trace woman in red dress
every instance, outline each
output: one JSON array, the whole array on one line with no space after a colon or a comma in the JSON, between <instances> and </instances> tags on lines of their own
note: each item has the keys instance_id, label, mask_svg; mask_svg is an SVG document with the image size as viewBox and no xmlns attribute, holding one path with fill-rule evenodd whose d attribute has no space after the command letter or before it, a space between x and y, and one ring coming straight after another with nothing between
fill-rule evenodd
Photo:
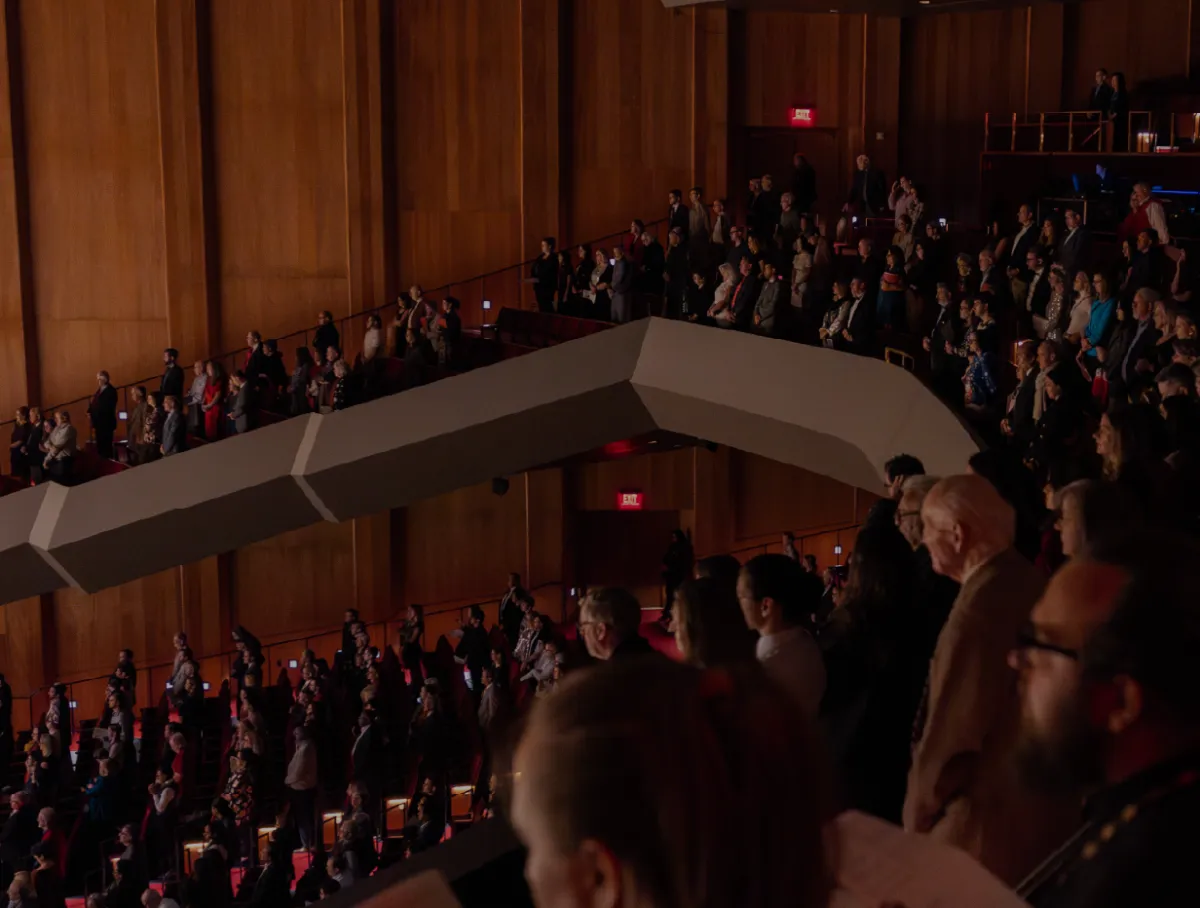
<instances>
[{"instance_id":1,"label":"woman in red dress","mask_svg":"<svg viewBox=\"0 0 1200 908\"><path fill-rule=\"evenodd\" d=\"M204 424L205 436L208 441L216 441L224 435L224 402L226 391L226 380L223 370L217 361L209 361L206 365L207 382L204 393L202 408L204 415Z\"/></svg>"}]
</instances>

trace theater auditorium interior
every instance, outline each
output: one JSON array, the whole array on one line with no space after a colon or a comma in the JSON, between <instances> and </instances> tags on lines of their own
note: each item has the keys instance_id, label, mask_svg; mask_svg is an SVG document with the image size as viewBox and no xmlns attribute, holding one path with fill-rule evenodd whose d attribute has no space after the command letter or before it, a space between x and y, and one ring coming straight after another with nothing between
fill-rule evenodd
<instances>
[{"instance_id":1,"label":"theater auditorium interior","mask_svg":"<svg viewBox=\"0 0 1200 908\"><path fill-rule=\"evenodd\" d=\"M9 908L279 908L304 905L556 908L1145 908L1200 904L1194 857L1200 844L1200 302L1200 12L1195 0L53 0L2 0L0 90L0 494L0 885Z\"/></svg>"}]
</instances>

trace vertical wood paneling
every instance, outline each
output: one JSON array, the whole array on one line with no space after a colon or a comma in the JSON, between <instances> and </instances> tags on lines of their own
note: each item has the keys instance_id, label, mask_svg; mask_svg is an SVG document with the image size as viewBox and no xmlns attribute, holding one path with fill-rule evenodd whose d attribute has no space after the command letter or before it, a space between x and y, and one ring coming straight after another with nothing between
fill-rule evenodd
<instances>
[{"instance_id":1,"label":"vertical wood paneling","mask_svg":"<svg viewBox=\"0 0 1200 908\"><path fill-rule=\"evenodd\" d=\"M25 162L23 100L19 29L15 22L17 5L10 0L0 10L0 52L4 55L0 65L0 414L6 419L18 407L40 394L35 318L31 280L31 261L28 239L27 183Z\"/></svg>"},{"instance_id":2,"label":"vertical wood paneling","mask_svg":"<svg viewBox=\"0 0 1200 908\"><path fill-rule=\"evenodd\" d=\"M415 281L431 287L512 265L521 258L521 161L520 0L406 0L396 8L397 48L396 94L400 108L397 145L400 279L403 286Z\"/></svg>"},{"instance_id":3,"label":"vertical wood paneling","mask_svg":"<svg viewBox=\"0 0 1200 908\"><path fill-rule=\"evenodd\" d=\"M97 369L137 378L158 372L167 338L167 313L164 274L163 206L159 149L154 0L48 0L20 6L33 280L36 293L39 359L48 366L41 377L44 403L57 403L92 393Z\"/></svg>"},{"instance_id":4,"label":"vertical wood paneling","mask_svg":"<svg viewBox=\"0 0 1200 908\"><path fill-rule=\"evenodd\" d=\"M525 261L539 254L541 237L561 235L560 213L561 109L559 94L561 82L559 67L561 0L520 0L520 66L521 256Z\"/></svg>"},{"instance_id":5,"label":"vertical wood paneling","mask_svg":"<svg viewBox=\"0 0 1200 908\"><path fill-rule=\"evenodd\" d=\"M214 149L220 271L221 344L226 350L241 346L248 329L257 328L266 337L281 335L313 323L320 309L349 312L347 204L341 0L253 0L210 0L213 110L212 139Z\"/></svg>"},{"instance_id":6,"label":"vertical wood paneling","mask_svg":"<svg viewBox=\"0 0 1200 908\"><path fill-rule=\"evenodd\" d=\"M569 187L572 201L569 233L573 241L598 238L626 226L631 218L656 219L663 217L669 188L687 189L691 182L693 149L690 105L692 22L695 10L667 10L659 3L640 0L575 0L570 59L573 85Z\"/></svg>"},{"instance_id":7,"label":"vertical wood paneling","mask_svg":"<svg viewBox=\"0 0 1200 908\"><path fill-rule=\"evenodd\" d=\"M206 182L201 89L208 84L207 55L201 54L197 0L155 0L155 34L160 156L165 235L164 252L169 344L179 350L184 363L203 358L215 352L219 339L219 303L209 273L210 214L206 205Z\"/></svg>"}]
</instances>

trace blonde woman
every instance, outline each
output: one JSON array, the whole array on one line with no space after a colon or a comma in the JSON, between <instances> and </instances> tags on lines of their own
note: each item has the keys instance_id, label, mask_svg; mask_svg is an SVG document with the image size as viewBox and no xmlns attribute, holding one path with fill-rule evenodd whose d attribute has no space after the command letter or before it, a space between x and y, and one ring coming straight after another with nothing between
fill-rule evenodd
<instances>
[{"instance_id":1,"label":"blonde woman","mask_svg":"<svg viewBox=\"0 0 1200 908\"><path fill-rule=\"evenodd\" d=\"M708 312L708 316L720 327L733 327L733 313L729 306L736 283L736 273L730 263L724 263L719 266L718 271L721 281L715 292L714 301Z\"/></svg>"},{"instance_id":2,"label":"blonde woman","mask_svg":"<svg viewBox=\"0 0 1200 908\"><path fill-rule=\"evenodd\" d=\"M1091 279L1086 271L1078 271L1074 278L1074 298L1071 306L1064 338L1071 346L1078 346L1081 338L1086 330L1090 321L1093 300Z\"/></svg>"},{"instance_id":3,"label":"blonde woman","mask_svg":"<svg viewBox=\"0 0 1200 908\"><path fill-rule=\"evenodd\" d=\"M793 260L793 268L791 288L791 305L796 308L803 308L808 290L808 283L813 267L813 257L806 237L800 236L794 241L793 248L796 254Z\"/></svg>"}]
</instances>

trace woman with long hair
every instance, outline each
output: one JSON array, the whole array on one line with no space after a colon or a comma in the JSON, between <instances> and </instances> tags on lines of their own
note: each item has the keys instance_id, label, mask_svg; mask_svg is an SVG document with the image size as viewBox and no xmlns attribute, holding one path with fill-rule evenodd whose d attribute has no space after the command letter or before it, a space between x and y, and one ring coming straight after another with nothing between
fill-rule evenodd
<instances>
[{"instance_id":1,"label":"woman with long hair","mask_svg":"<svg viewBox=\"0 0 1200 908\"><path fill-rule=\"evenodd\" d=\"M739 606L735 587L713 578L686 579L675 589L673 627L676 644L685 661L698 666L711 668L723 665L754 662L756 635L747 626Z\"/></svg>"},{"instance_id":2,"label":"woman with long hair","mask_svg":"<svg viewBox=\"0 0 1200 908\"><path fill-rule=\"evenodd\" d=\"M212 442L222 437L225 425L224 412L224 404L228 391L225 373L218 361L210 360L204 365L208 380L205 387L201 408L204 416L205 437Z\"/></svg>"}]
</instances>

